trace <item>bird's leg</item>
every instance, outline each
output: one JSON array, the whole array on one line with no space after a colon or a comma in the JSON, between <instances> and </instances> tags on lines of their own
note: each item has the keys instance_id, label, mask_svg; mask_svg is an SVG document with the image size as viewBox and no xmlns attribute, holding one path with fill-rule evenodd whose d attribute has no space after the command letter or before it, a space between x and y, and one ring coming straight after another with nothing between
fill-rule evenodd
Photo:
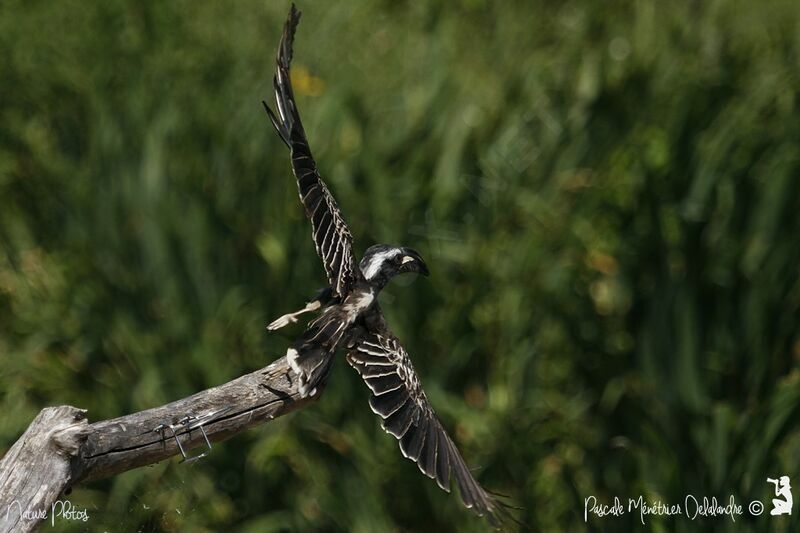
<instances>
[{"instance_id":1,"label":"bird's leg","mask_svg":"<svg viewBox=\"0 0 800 533\"><path fill-rule=\"evenodd\" d=\"M298 311L284 315L275 320L267 326L267 329L273 331L282 328L291 323L295 323L299 320L297 317L305 313L318 310L324 305L327 305L333 298L333 290L329 287L319 292L312 300L308 302L304 308Z\"/></svg>"},{"instance_id":2,"label":"bird's leg","mask_svg":"<svg viewBox=\"0 0 800 533\"><path fill-rule=\"evenodd\" d=\"M317 300L315 300L310 302L301 310L291 313L285 314L275 320L267 326L267 330L276 330L282 328L291 323L295 323L299 320L297 317L305 313L318 310L321 306L321 303Z\"/></svg>"}]
</instances>

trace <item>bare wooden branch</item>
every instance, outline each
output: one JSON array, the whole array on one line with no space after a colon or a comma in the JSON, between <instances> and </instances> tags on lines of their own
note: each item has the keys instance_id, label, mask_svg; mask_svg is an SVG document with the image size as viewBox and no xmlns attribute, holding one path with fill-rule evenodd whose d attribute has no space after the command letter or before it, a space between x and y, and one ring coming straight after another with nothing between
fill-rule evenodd
<instances>
[{"instance_id":1,"label":"bare wooden branch","mask_svg":"<svg viewBox=\"0 0 800 533\"><path fill-rule=\"evenodd\" d=\"M41 513L49 511L71 478L71 459L76 456L85 437L84 431L88 426L85 419L85 412L70 406L46 407L37 416L22 436L6 454L0 463L0 531L30 531L46 516Z\"/></svg>"},{"instance_id":2,"label":"bare wooden branch","mask_svg":"<svg viewBox=\"0 0 800 533\"><path fill-rule=\"evenodd\" d=\"M315 400L300 398L296 377L284 357L267 367L224 384L162 406L114 419L88 424L83 410L68 406L45 408L0 462L0 532L34 530L45 516L50 516L54 504L68 488L78 483L100 479L171 457L201 446L206 447L206 436L212 443L225 440L255 425L264 423L302 407Z\"/></svg>"}]
</instances>

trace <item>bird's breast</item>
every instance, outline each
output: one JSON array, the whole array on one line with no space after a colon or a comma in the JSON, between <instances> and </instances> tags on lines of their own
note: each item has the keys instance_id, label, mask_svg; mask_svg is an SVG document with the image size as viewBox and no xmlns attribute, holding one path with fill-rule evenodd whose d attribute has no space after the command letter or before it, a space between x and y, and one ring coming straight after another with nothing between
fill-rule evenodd
<instances>
[{"instance_id":1,"label":"bird's breast","mask_svg":"<svg viewBox=\"0 0 800 533\"><path fill-rule=\"evenodd\" d=\"M372 290L368 289L351 293L346 299L343 304L343 308L352 322L361 312L365 310L373 303L375 296Z\"/></svg>"}]
</instances>

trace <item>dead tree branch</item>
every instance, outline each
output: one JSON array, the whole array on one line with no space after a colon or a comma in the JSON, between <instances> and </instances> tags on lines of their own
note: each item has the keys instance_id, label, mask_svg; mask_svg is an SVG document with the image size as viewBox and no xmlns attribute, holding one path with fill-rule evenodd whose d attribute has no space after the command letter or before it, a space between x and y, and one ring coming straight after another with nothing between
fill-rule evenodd
<instances>
[{"instance_id":1,"label":"dead tree branch","mask_svg":"<svg viewBox=\"0 0 800 533\"><path fill-rule=\"evenodd\" d=\"M312 400L301 398L297 386L297 380L284 357L265 368L175 402L118 418L89 424L84 410L69 406L48 407L42 410L25 432L0 461L0 532L34 530L66 490L79 483L108 477L142 466L155 463L199 446L206 447L206 437L213 442L225 440L253 426L261 424L305 406Z\"/></svg>"}]
</instances>

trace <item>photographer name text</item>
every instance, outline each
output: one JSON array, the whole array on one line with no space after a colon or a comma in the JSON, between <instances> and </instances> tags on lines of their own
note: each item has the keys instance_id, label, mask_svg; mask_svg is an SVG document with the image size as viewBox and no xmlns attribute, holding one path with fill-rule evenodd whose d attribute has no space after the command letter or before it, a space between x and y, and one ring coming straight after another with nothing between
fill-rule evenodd
<instances>
[{"instance_id":1,"label":"photographer name text","mask_svg":"<svg viewBox=\"0 0 800 533\"><path fill-rule=\"evenodd\" d=\"M703 497L699 498L689 494L684 499L683 504L668 504L658 500L648 501L641 495L637 498L628 498L627 507L623 505L619 497L615 497L611 503L600 503L595 496L586 497L584 501L584 522L588 522L590 516L593 515L599 518L610 517L618 517L627 513L638 514L640 523L644 525L649 517L660 516L684 516L690 520L694 520L699 517L727 517L735 523L737 516L743 515L743 506L736 501L732 494L727 501L720 501L715 497ZM753 512L751 508L751 514L761 514Z\"/></svg>"}]
</instances>

